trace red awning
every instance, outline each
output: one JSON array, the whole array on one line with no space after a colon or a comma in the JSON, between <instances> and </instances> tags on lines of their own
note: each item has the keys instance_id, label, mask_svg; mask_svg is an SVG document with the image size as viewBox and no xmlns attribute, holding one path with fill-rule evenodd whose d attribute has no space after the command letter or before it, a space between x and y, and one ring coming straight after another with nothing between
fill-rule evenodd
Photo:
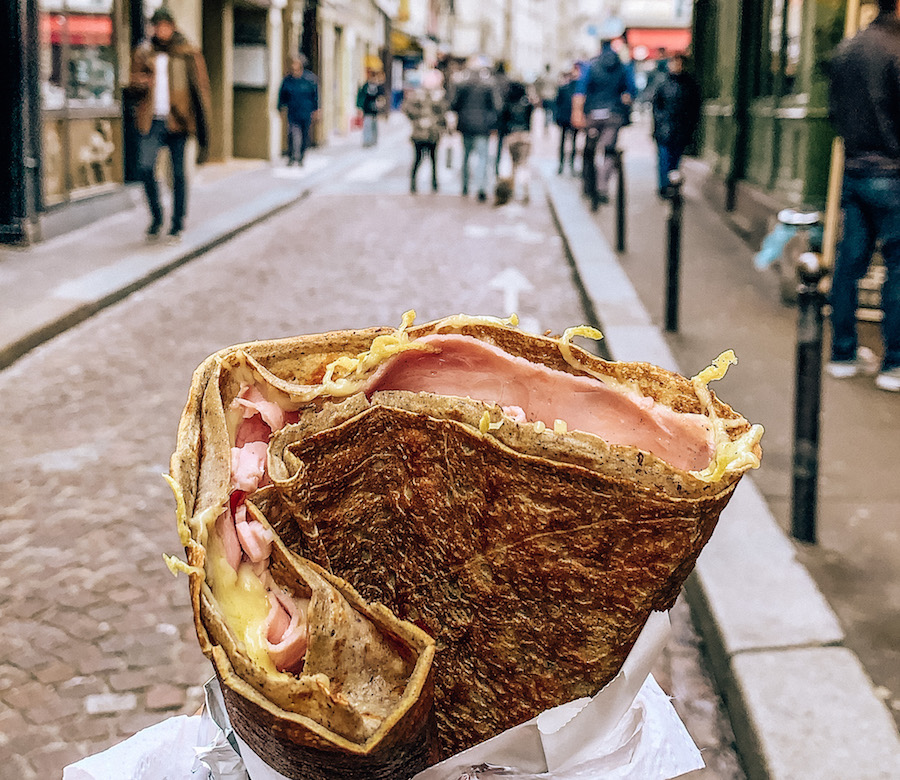
<instances>
[{"instance_id":1,"label":"red awning","mask_svg":"<svg viewBox=\"0 0 900 780\"><path fill-rule=\"evenodd\" d=\"M42 43L60 44L64 41L67 31L70 44L76 46L111 46L113 38L113 22L111 17L107 15L81 15L41 14L40 19L40 39Z\"/></svg>"},{"instance_id":2,"label":"red awning","mask_svg":"<svg viewBox=\"0 0 900 780\"><path fill-rule=\"evenodd\" d=\"M628 28L627 35L627 41L629 46L633 51L636 46L645 46L651 59L654 58L658 49L663 48L667 54L682 53L686 52L691 42L691 30L687 28Z\"/></svg>"}]
</instances>

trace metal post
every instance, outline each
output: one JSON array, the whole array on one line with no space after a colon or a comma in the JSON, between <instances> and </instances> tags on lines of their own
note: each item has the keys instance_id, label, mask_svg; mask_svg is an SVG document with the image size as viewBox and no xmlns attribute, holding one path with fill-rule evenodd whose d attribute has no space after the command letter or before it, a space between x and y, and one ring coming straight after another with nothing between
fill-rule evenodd
<instances>
[{"instance_id":1,"label":"metal post","mask_svg":"<svg viewBox=\"0 0 900 780\"><path fill-rule=\"evenodd\" d=\"M809 251L800 256L798 263L799 286L798 291L798 334L797 339L792 502L791 525L793 538L810 543L816 543L816 535L819 423L820 416L824 294L820 288L820 282L827 272L822 266L818 255Z\"/></svg>"},{"instance_id":2,"label":"metal post","mask_svg":"<svg viewBox=\"0 0 900 780\"><path fill-rule=\"evenodd\" d=\"M667 223L667 251L665 317L665 331L670 332L677 332L678 328L680 275L681 234L683 213L682 175L677 171L669 172L670 211Z\"/></svg>"},{"instance_id":3,"label":"metal post","mask_svg":"<svg viewBox=\"0 0 900 780\"><path fill-rule=\"evenodd\" d=\"M617 252L622 253L626 251L626 191L623 158L623 153L621 149L617 148L613 151L617 175L616 214L616 248Z\"/></svg>"},{"instance_id":4,"label":"metal post","mask_svg":"<svg viewBox=\"0 0 900 780\"><path fill-rule=\"evenodd\" d=\"M30 51L27 36L29 10L36 10L36 3L30 3L25 0L15 0L3 4L0 14L0 113L4 120L0 121L0 243L28 243L29 191L29 162L37 162L32 156L29 144L29 113L27 108L30 84L29 74L30 64L37 56L37 43Z\"/></svg>"}]
</instances>

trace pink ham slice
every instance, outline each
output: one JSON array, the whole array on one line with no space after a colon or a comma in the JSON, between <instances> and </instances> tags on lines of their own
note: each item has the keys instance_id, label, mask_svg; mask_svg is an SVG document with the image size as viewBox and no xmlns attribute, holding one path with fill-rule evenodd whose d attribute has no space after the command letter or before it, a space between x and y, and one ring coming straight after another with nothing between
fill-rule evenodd
<instances>
[{"instance_id":1,"label":"pink ham slice","mask_svg":"<svg viewBox=\"0 0 900 780\"><path fill-rule=\"evenodd\" d=\"M552 428L556 419L564 420L568 429L595 434L611 445L630 445L651 453L677 467L686 470L701 470L709 465L714 450L708 420L701 415L680 414L650 398L615 389L592 377L572 375L530 362L472 337L434 334L417 339L437 351L407 350L384 362L365 386L367 397L380 390L403 390L469 398L511 409L514 418L541 422Z\"/></svg>"},{"instance_id":2,"label":"pink ham slice","mask_svg":"<svg viewBox=\"0 0 900 780\"><path fill-rule=\"evenodd\" d=\"M271 431L279 430L285 424L285 412L276 402L267 401L257 387L253 385L247 385L242 387L235 401L235 405L243 407L244 417L249 418L258 413Z\"/></svg>"},{"instance_id":3,"label":"pink ham slice","mask_svg":"<svg viewBox=\"0 0 900 780\"><path fill-rule=\"evenodd\" d=\"M269 590L268 595L270 607L264 626L266 634L269 656L279 671L297 671L302 667L308 644L308 626L304 609L279 590Z\"/></svg>"},{"instance_id":4,"label":"pink ham slice","mask_svg":"<svg viewBox=\"0 0 900 780\"><path fill-rule=\"evenodd\" d=\"M260 563L267 560L271 551L274 535L258 521L252 519L248 521L246 517L247 513L245 504L241 504L236 511L235 526L236 534L243 552L252 563Z\"/></svg>"},{"instance_id":5,"label":"pink ham slice","mask_svg":"<svg viewBox=\"0 0 900 780\"><path fill-rule=\"evenodd\" d=\"M236 572L242 560L242 549L236 531L234 518L230 510L226 510L217 518L215 526L216 533L223 544L225 559Z\"/></svg>"},{"instance_id":6,"label":"pink ham slice","mask_svg":"<svg viewBox=\"0 0 900 780\"><path fill-rule=\"evenodd\" d=\"M233 488L247 493L251 493L256 490L266 473L266 461L268 446L267 441L253 441L245 444L241 447L233 447L231 453L232 462L231 469L231 478Z\"/></svg>"},{"instance_id":7,"label":"pink ham slice","mask_svg":"<svg viewBox=\"0 0 900 780\"><path fill-rule=\"evenodd\" d=\"M235 446L239 448L250 442L268 442L272 432L267 423L264 422L260 415L256 414L249 418L245 418L240 424L237 431Z\"/></svg>"}]
</instances>

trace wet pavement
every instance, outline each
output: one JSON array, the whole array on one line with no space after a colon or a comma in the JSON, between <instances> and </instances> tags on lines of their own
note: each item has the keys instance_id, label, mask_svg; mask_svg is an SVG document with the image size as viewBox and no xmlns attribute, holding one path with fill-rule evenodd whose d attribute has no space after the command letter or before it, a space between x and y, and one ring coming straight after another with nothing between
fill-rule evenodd
<instances>
[{"instance_id":1,"label":"wet pavement","mask_svg":"<svg viewBox=\"0 0 900 780\"><path fill-rule=\"evenodd\" d=\"M534 184L531 203L498 209L458 196L457 170L441 169L441 193L409 196L407 172L410 152L400 127L363 161L323 180L310 195L29 352L0 374L6 416L0 518L0 596L6 641L0 644L0 779L19 780L59 777L63 766L102 749L170 715L197 711L210 670L193 633L185 580L174 580L162 562L162 552L178 552L171 497L163 478L192 369L208 354L231 343L339 328L398 323L401 312L415 307L421 321L457 312L502 313L512 302L527 327L558 332L587 318L539 184ZM699 778L741 778L728 723L702 660L702 643L692 626L685 602L673 610L673 639L655 671L705 755L710 768L694 775ZM127 237L136 252L144 215L137 209L84 232L77 252L92 253L92 239L113 251L115 235ZM277 185L284 173L256 168L220 176L233 199L235 182L249 175L257 188L268 174ZM205 169L207 192L214 192L215 169ZM209 197L195 212L216 214ZM16 252L2 258L19 264L29 254Z\"/></svg>"}]
</instances>

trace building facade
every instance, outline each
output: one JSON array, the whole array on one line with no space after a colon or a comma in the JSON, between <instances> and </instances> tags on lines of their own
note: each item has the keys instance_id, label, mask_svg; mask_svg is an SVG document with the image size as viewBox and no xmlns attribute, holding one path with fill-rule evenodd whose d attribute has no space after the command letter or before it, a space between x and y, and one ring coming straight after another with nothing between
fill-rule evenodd
<instances>
[{"instance_id":1,"label":"building facade","mask_svg":"<svg viewBox=\"0 0 900 780\"><path fill-rule=\"evenodd\" d=\"M437 26L443 31L445 49L458 58L481 55L504 63L511 74L529 81L543 71L548 63L554 71L561 66L559 16L565 0L454 0L443 5L446 20Z\"/></svg>"},{"instance_id":2,"label":"building facade","mask_svg":"<svg viewBox=\"0 0 900 780\"><path fill-rule=\"evenodd\" d=\"M693 53L704 96L701 154L724 189L727 210L748 210L748 218L757 222L778 207L808 204L822 208L826 197L832 134L827 115L827 59L843 35L844 0L695 0L693 30ZM756 235L767 226L761 224L750 231Z\"/></svg>"},{"instance_id":3,"label":"building facade","mask_svg":"<svg viewBox=\"0 0 900 780\"><path fill-rule=\"evenodd\" d=\"M144 37L146 21L163 0L6 0L0 13L0 110L10 121L0 124L0 242L27 243L56 235L134 204L127 185L136 178L137 140L123 88L128 81L131 49ZM292 53L303 52L320 81L322 115L316 129L319 144L349 129L355 112L355 92L364 77L366 64L388 62L391 19L399 14L401 0L166 0L182 32L202 49L209 70L212 96L210 161L225 161L235 157L276 160L284 147L283 119L277 109L277 92Z\"/></svg>"}]
</instances>

